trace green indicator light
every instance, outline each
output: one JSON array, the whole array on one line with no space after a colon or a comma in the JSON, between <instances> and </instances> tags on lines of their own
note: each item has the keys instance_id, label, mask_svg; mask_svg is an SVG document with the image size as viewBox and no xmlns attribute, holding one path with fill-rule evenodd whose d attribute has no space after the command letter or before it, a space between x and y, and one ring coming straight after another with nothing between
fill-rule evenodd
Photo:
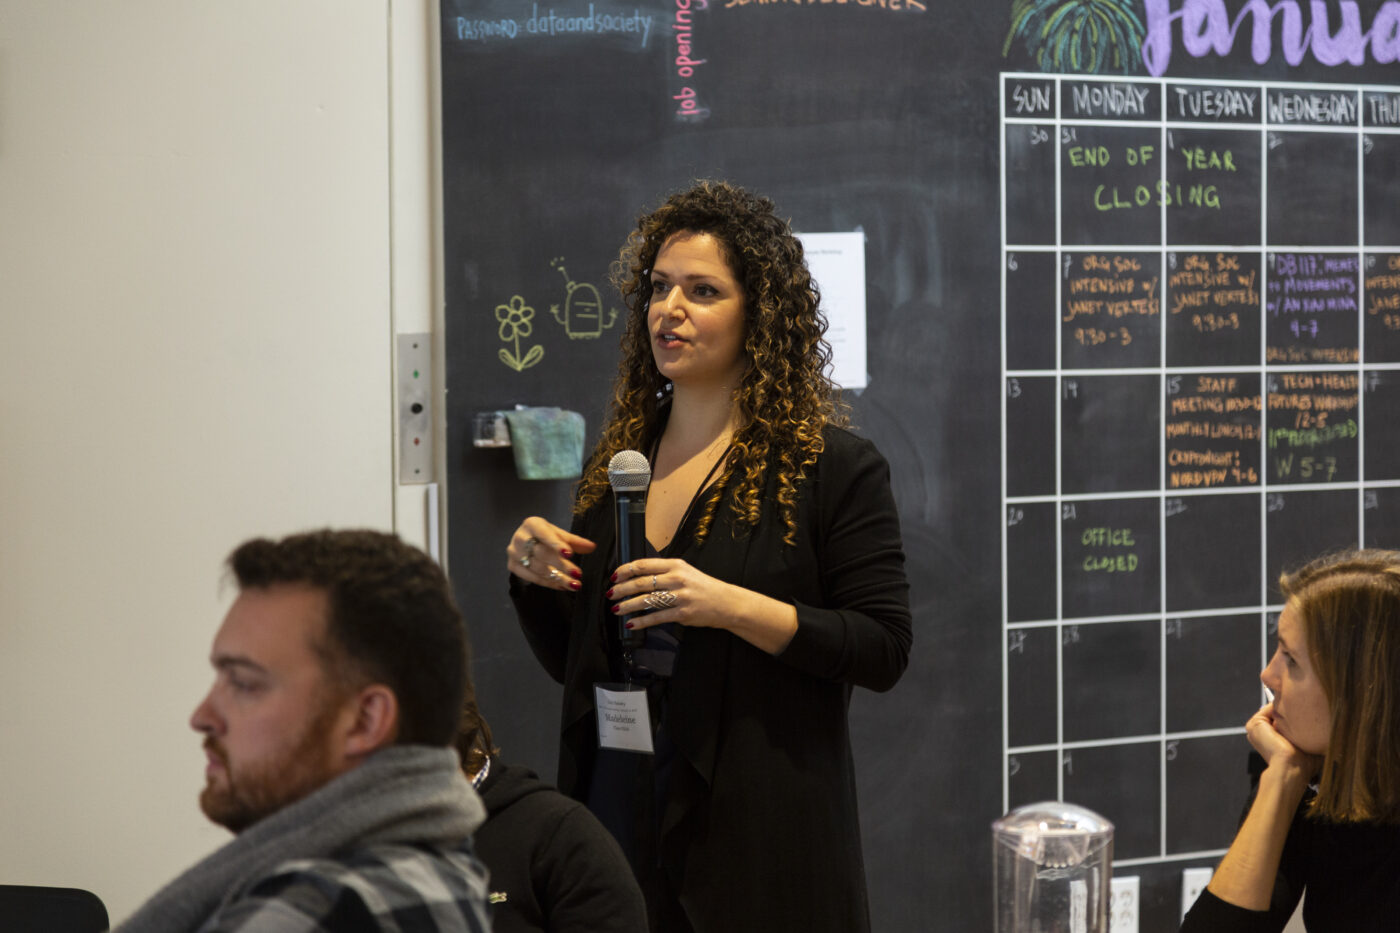
<instances>
[{"instance_id":1,"label":"green indicator light","mask_svg":"<svg viewBox=\"0 0 1400 933\"><path fill-rule=\"evenodd\" d=\"M419 371L414 369L413 374L413 378L417 379L418 377L419 379Z\"/></svg>"}]
</instances>

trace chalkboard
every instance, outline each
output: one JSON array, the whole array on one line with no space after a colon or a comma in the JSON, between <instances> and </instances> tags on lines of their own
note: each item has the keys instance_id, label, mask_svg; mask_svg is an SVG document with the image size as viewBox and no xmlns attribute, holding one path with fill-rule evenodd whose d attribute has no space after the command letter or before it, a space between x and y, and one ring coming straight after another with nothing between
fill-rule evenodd
<instances>
[{"instance_id":1,"label":"chalkboard","mask_svg":"<svg viewBox=\"0 0 1400 933\"><path fill-rule=\"evenodd\" d=\"M990 929L990 821L1015 804L1060 796L1099 810L1117 823L1117 873L1141 878L1141 931L1176 929L1182 867L1213 863L1227 844L1247 786L1242 722L1261 699L1254 678L1272 644L1278 570L1330 545L1400 543L1400 224L1392 208L1400 183L1400 73L1379 2L1362 3L1352 32L1330 1L1331 26L1304 33L1234 24L1243 0L1052 2L952 0L441 1L443 232L446 317L449 569L473 630L477 692L508 757L553 774L560 693L527 651L505 595L504 544L524 514L568 520L569 483L518 481L508 450L472 446L473 417L522 403L578 409L595 435L616 364L621 304L606 284L607 269L639 212L697 177L723 177L771 196L799 232L864 232L869 386L849 396L856 425L889 458L913 584L915 643L908 673L889 695L855 692L852 719L874 930ZM1092 8L1111 12L1112 28L1080 30ZM1287 0L1305 26L1320 8Z\"/></svg>"}]
</instances>

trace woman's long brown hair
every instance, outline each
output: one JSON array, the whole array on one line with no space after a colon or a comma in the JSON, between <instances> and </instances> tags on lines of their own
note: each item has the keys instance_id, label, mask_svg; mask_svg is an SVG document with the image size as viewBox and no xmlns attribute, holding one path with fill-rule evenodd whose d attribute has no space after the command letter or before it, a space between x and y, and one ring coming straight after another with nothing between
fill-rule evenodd
<instances>
[{"instance_id":1,"label":"woman's long brown hair","mask_svg":"<svg viewBox=\"0 0 1400 933\"><path fill-rule=\"evenodd\" d=\"M688 190L670 196L661 207L641 217L613 266L612 278L629 310L612 401L599 441L579 483L574 512L582 515L610 492L606 465L615 452L643 448L656 435L666 383L653 362L647 319L652 265L663 244L676 233L708 234L717 240L744 292L746 369L734 396L739 416L731 453L704 504L695 539L704 541L726 490L733 489L732 506L739 525L756 526L761 514L764 489L771 466L776 474L778 515L785 525L784 542L795 545L797 488L823 449L823 427L847 424L844 406L828 376L831 352L824 338L827 323L819 308L820 294L805 264L802 246L785 221L777 218L772 201L722 181L700 181Z\"/></svg>"}]
</instances>

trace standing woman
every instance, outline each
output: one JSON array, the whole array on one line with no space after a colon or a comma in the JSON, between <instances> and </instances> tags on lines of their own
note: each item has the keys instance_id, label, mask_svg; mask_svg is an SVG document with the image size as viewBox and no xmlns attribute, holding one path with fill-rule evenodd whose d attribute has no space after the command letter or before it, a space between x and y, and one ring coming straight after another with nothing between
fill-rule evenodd
<instances>
[{"instance_id":1,"label":"standing woman","mask_svg":"<svg viewBox=\"0 0 1400 933\"><path fill-rule=\"evenodd\" d=\"M1309 933L1391 931L1400 928L1400 553L1380 550L1348 551L1317 560L1279 581L1287 603L1279 618L1277 650L1260 677L1274 698L1247 722L1247 737L1266 763L1245 820L1207 888L1185 919L1182 931L1282 931L1305 890L1304 921Z\"/></svg>"},{"instance_id":2,"label":"standing woman","mask_svg":"<svg viewBox=\"0 0 1400 933\"><path fill-rule=\"evenodd\" d=\"M641 218L613 272L630 311L608 420L579 484L571 531L531 516L516 530L507 548L513 598L524 632L544 668L563 685L559 788L587 804L619 838L647 895L651 928L666 931L861 931L869 928L847 711L853 686L888 691L904 671L913 637L899 526L885 461L872 444L843 429L818 300L800 244L767 200L725 183L702 181ZM623 449L644 453L652 469L645 519L649 555L619 566L607 465ZM644 686L656 754L602 748L594 685L626 681ZM619 615L629 614L646 643L624 654L619 638Z\"/></svg>"}]
</instances>

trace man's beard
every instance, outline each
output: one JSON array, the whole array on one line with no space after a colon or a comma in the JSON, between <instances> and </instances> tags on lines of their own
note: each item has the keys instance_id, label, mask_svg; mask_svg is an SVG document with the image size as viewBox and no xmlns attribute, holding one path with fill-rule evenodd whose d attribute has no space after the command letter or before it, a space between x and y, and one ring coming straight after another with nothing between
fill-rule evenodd
<instances>
[{"instance_id":1,"label":"man's beard","mask_svg":"<svg viewBox=\"0 0 1400 933\"><path fill-rule=\"evenodd\" d=\"M215 784L216 774L210 777L200 795L200 807L211 821L237 833L317 790L338 774L330 760L327 732L338 712L334 698L327 696L291 750L282 758L239 767L236 772L223 747L212 737L206 737L204 747L215 755L223 766L223 782Z\"/></svg>"}]
</instances>

